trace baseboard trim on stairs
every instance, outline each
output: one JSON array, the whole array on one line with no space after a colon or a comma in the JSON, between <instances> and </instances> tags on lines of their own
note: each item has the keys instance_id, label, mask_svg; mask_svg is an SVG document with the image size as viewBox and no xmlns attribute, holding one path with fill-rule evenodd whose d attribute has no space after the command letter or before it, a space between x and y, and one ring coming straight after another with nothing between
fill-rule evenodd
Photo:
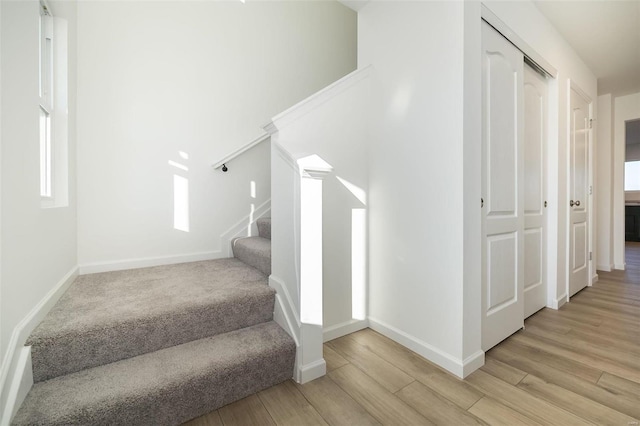
<instances>
[{"instance_id":1,"label":"baseboard trim on stairs","mask_svg":"<svg viewBox=\"0 0 640 426\"><path fill-rule=\"evenodd\" d=\"M326 327L323 331L323 341L325 342L347 335L366 328L369 326L369 321L366 319L362 320L352 319L329 327Z\"/></svg>"},{"instance_id":2,"label":"baseboard trim on stairs","mask_svg":"<svg viewBox=\"0 0 640 426\"><path fill-rule=\"evenodd\" d=\"M269 286L276 290L276 298L274 308L274 321L279 325L294 339L297 348L300 348L300 339L299 332L301 325L300 320L293 308L294 305L290 295L286 288L283 281L274 275L269 275Z\"/></svg>"},{"instance_id":3,"label":"baseboard trim on stairs","mask_svg":"<svg viewBox=\"0 0 640 426\"><path fill-rule=\"evenodd\" d=\"M226 253L224 257L233 257L233 253L231 243L235 238L258 235L256 222L258 218L267 217L271 211L271 200L270 198L255 208L252 214L246 216L222 234L221 235L221 241L220 245L222 253Z\"/></svg>"},{"instance_id":4,"label":"baseboard trim on stairs","mask_svg":"<svg viewBox=\"0 0 640 426\"><path fill-rule=\"evenodd\" d=\"M462 379L484 364L484 352L479 350L469 357L463 360L457 358L431 345L392 326L374 318L369 317L369 327L381 334L397 342L413 351Z\"/></svg>"},{"instance_id":5,"label":"baseboard trim on stairs","mask_svg":"<svg viewBox=\"0 0 640 426\"><path fill-rule=\"evenodd\" d=\"M165 265L193 262L199 261L212 260L228 257L222 250L215 251L178 255L130 259L83 264L79 266L80 275L84 275L88 274L141 268Z\"/></svg>"},{"instance_id":6,"label":"baseboard trim on stairs","mask_svg":"<svg viewBox=\"0 0 640 426\"><path fill-rule=\"evenodd\" d=\"M28 349L28 360L26 357L24 344L31 333L47 314L79 274L79 268L75 266L53 287L14 329L0 371L0 389L2 397L0 401L0 410L3 414L0 420L0 426L9 425L11 418L15 413L33 384L33 380L31 374L30 349Z\"/></svg>"},{"instance_id":7,"label":"baseboard trim on stairs","mask_svg":"<svg viewBox=\"0 0 640 426\"><path fill-rule=\"evenodd\" d=\"M23 346L18 350L16 364L14 370L13 378L8 385L8 390L7 399L3 416L0 420L0 425L4 426L8 426L20 407L34 383L31 359L31 346Z\"/></svg>"}]
</instances>

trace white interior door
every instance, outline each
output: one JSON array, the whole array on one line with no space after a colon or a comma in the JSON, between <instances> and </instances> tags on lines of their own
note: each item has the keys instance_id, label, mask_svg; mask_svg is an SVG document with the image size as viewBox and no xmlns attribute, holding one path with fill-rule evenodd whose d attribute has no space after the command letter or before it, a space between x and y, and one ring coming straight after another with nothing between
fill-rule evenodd
<instances>
[{"instance_id":1,"label":"white interior door","mask_svg":"<svg viewBox=\"0 0 640 426\"><path fill-rule=\"evenodd\" d=\"M524 315L525 318L542 309L546 304L546 204L546 156L547 126L547 79L529 66L525 64L524 69L524 184L525 188L524 199Z\"/></svg>"},{"instance_id":2,"label":"white interior door","mask_svg":"<svg viewBox=\"0 0 640 426\"><path fill-rule=\"evenodd\" d=\"M568 291L570 297L588 285L589 258L588 229L588 152L590 131L589 121L590 117L589 102L578 92L572 87L570 93L570 106L571 110L570 123L570 200L569 204L570 219L569 286Z\"/></svg>"},{"instance_id":3,"label":"white interior door","mask_svg":"<svg viewBox=\"0 0 640 426\"><path fill-rule=\"evenodd\" d=\"M482 234L483 238L482 257L482 310L483 314L482 333L482 344L484 351L489 349L522 327L524 318L523 291L523 232L524 228L523 205L523 168L524 164L523 145L523 107L522 99L523 77L523 54L489 25L482 22L482 117L483 123L482 146Z\"/></svg>"}]
</instances>

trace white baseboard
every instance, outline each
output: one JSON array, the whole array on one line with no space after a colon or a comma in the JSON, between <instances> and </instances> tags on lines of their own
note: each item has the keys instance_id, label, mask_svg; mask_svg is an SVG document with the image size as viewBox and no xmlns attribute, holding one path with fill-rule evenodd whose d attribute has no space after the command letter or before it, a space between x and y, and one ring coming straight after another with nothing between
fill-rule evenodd
<instances>
[{"instance_id":1,"label":"white baseboard","mask_svg":"<svg viewBox=\"0 0 640 426\"><path fill-rule=\"evenodd\" d=\"M157 266L192 262L210 260L233 257L233 253L231 247L231 242L236 238L251 235L257 235L257 229L256 220L270 214L270 199L269 199L255 209L252 215L248 215L226 231L220 236L221 240L220 250L186 254L118 260L80 264L79 269L80 275L105 272L143 268Z\"/></svg>"},{"instance_id":2,"label":"white baseboard","mask_svg":"<svg viewBox=\"0 0 640 426\"><path fill-rule=\"evenodd\" d=\"M463 360L463 366L462 364L463 372L463 378L466 377L481 367L485 364L485 354L483 350L479 350L475 352L475 353Z\"/></svg>"},{"instance_id":3,"label":"white baseboard","mask_svg":"<svg viewBox=\"0 0 640 426\"><path fill-rule=\"evenodd\" d=\"M294 340L298 349L300 346L300 334L301 322L293 307L294 305L290 295L283 281L272 274L269 278L269 286L276 290L276 299L274 309L274 321L280 325Z\"/></svg>"},{"instance_id":4,"label":"white baseboard","mask_svg":"<svg viewBox=\"0 0 640 426\"><path fill-rule=\"evenodd\" d=\"M614 267L613 263L609 265L596 265L596 269L601 271L610 272Z\"/></svg>"},{"instance_id":5,"label":"white baseboard","mask_svg":"<svg viewBox=\"0 0 640 426\"><path fill-rule=\"evenodd\" d=\"M550 300L548 304L547 303L547 307L552 309L557 310L567 302L567 297L566 293L555 299Z\"/></svg>"},{"instance_id":6,"label":"white baseboard","mask_svg":"<svg viewBox=\"0 0 640 426\"><path fill-rule=\"evenodd\" d=\"M338 324L328 327L324 328L323 333L323 341L325 342L347 335L366 328L370 325L367 319L363 320L351 319L351 320Z\"/></svg>"},{"instance_id":7,"label":"white baseboard","mask_svg":"<svg viewBox=\"0 0 640 426\"><path fill-rule=\"evenodd\" d=\"M614 269L619 270L625 270L626 268L626 263L622 263L624 264L614 264Z\"/></svg>"},{"instance_id":8,"label":"white baseboard","mask_svg":"<svg viewBox=\"0 0 640 426\"><path fill-rule=\"evenodd\" d=\"M484 352L480 351L476 352L470 357L464 360L459 359L437 348L398 329L379 320L369 317L369 327L406 347L457 376L463 378L484 364Z\"/></svg>"},{"instance_id":9,"label":"white baseboard","mask_svg":"<svg viewBox=\"0 0 640 426\"><path fill-rule=\"evenodd\" d=\"M593 275L591 281L590 286L591 286L597 282L599 281L599 276L597 273Z\"/></svg>"},{"instance_id":10,"label":"white baseboard","mask_svg":"<svg viewBox=\"0 0 640 426\"><path fill-rule=\"evenodd\" d=\"M78 275L78 266L71 269L40 301L14 329L11 336L0 371L0 392L2 396L0 400L0 412L4 413L0 421L2 425L9 424L10 418L16 411L33 382L29 375L32 374L30 367L30 348L28 362L25 358L24 345L27 339L36 326L40 323Z\"/></svg>"},{"instance_id":11,"label":"white baseboard","mask_svg":"<svg viewBox=\"0 0 640 426\"><path fill-rule=\"evenodd\" d=\"M222 253L225 253L225 257L233 257L232 245L231 244L234 239L241 237L254 236L258 235L257 225L256 223L259 218L266 217L270 214L271 199L268 199L255 209L252 214L246 216L231 227L221 235L220 245Z\"/></svg>"},{"instance_id":12,"label":"white baseboard","mask_svg":"<svg viewBox=\"0 0 640 426\"><path fill-rule=\"evenodd\" d=\"M8 390L7 399L2 417L0 420L0 425L5 426L9 426L11 421L24 401L27 395L34 383L33 378L33 372L31 358L31 346L24 346L17 350L17 358L14 370L13 379L8 384Z\"/></svg>"},{"instance_id":13,"label":"white baseboard","mask_svg":"<svg viewBox=\"0 0 640 426\"><path fill-rule=\"evenodd\" d=\"M227 256L220 251L213 251L209 252L204 252L180 255L166 256L110 261L85 264L79 266L80 275L88 274L141 268L182 263L219 259Z\"/></svg>"},{"instance_id":14,"label":"white baseboard","mask_svg":"<svg viewBox=\"0 0 640 426\"><path fill-rule=\"evenodd\" d=\"M294 379L297 383L304 384L309 382L326 374L326 363L324 359L321 359L314 362L301 366L297 367L295 372L296 376Z\"/></svg>"}]
</instances>

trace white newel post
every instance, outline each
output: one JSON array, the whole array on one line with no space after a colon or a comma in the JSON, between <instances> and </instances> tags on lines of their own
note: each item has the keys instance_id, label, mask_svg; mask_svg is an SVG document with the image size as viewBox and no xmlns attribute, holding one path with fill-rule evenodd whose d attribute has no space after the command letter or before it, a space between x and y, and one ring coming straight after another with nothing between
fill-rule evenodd
<instances>
[{"instance_id":1,"label":"white newel post","mask_svg":"<svg viewBox=\"0 0 640 426\"><path fill-rule=\"evenodd\" d=\"M322 236L322 179L334 169L317 155L311 155L297 160L300 176L300 315L301 325L300 334L301 352L298 357L297 381L301 384L322 376L326 373L326 364L323 358L323 266L322 255L323 251Z\"/></svg>"}]
</instances>

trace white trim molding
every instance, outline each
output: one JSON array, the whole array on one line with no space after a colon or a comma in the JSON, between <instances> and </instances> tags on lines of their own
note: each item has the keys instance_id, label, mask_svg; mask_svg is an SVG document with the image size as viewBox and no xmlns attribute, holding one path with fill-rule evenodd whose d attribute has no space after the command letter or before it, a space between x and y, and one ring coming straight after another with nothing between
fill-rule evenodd
<instances>
[{"instance_id":1,"label":"white trim molding","mask_svg":"<svg viewBox=\"0 0 640 426\"><path fill-rule=\"evenodd\" d=\"M79 266L80 275L134 269L165 265L193 262L218 259L226 257L222 250L215 251L176 255L142 258L117 260L113 261L98 262L85 264Z\"/></svg>"},{"instance_id":2,"label":"white trim molding","mask_svg":"<svg viewBox=\"0 0 640 426\"><path fill-rule=\"evenodd\" d=\"M568 301L567 295L566 293L562 295L555 299L550 300L547 304L547 307L552 309L557 310L561 307Z\"/></svg>"},{"instance_id":3,"label":"white trim molding","mask_svg":"<svg viewBox=\"0 0 640 426\"><path fill-rule=\"evenodd\" d=\"M619 264L614 264L614 269L619 270L625 270L626 268L626 261L625 263Z\"/></svg>"},{"instance_id":4,"label":"white trim molding","mask_svg":"<svg viewBox=\"0 0 640 426\"><path fill-rule=\"evenodd\" d=\"M611 272L614 267L613 263L608 265L596 265L596 269L600 271Z\"/></svg>"},{"instance_id":5,"label":"white trim molding","mask_svg":"<svg viewBox=\"0 0 640 426\"><path fill-rule=\"evenodd\" d=\"M293 301L283 281L279 278L273 275L269 275L269 286L276 290L276 302L274 308L274 321L280 325L294 340L298 348L300 345L300 341L299 330L301 326L300 318L298 316L294 307Z\"/></svg>"},{"instance_id":6,"label":"white trim molding","mask_svg":"<svg viewBox=\"0 0 640 426\"><path fill-rule=\"evenodd\" d=\"M519 50L544 73L553 78L557 78L558 73L556 69L519 36L492 11L485 4L481 4L481 18L502 35Z\"/></svg>"},{"instance_id":7,"label":"white trim molding","mask_svg":"<svg viewBox=\"0 0 640 426\"><path fill-rule=\"evenodd\" d=\"M261 134L261 135L227 155L217 162L213 164L212 168L217 169L228 163L245 152L249 150L255 146L267 140L271 136L265 132Z\"/></svg>"},{"instance_id":8,"label":"white trim molding","mask_svg":"<svg viewBox=\"0 0 640 426\"><path fill-rule=\"evenodd\" d=\"M273 135L283 128L287 126L298 119L334 97L338 94L352 87L370 75L373 68L370 64L369 66L356 70L352 72L293 106L272 118L272 120L263 126L263 130L270 135Z\"/></svg>"},{"instance_id":9,"label":"white trim molding","mask_svg":"<svg viewBox=\"0 0 640 426\"><path fill-rule=\"evenodd\" d=\"M30 370L30 352L27 360L24 350L24 344L31 333L61 297L78 275L78 267L74 266L34 307L23 320L16 325L11 336L0 371L0 389L2 397L0 401L0 412L4 413L0 421L0 425L10 424L10 417L15 411L32 385L34 380L29 379Z\"/></svg>"},{"instance_id":10,"label":"white trim molding","mask_svg":"<svg viewBox=\"0 0 640 426\"><path fill-rule=\"evenodd\" d=\"M356 319L352 319L332 326L326 327L323 330L323 341L325 342L339 338L344 336L364 329L369 327L369 323L368 319L360 320Z\"/></svg>"},{"instance_id":11,"label":"white trim molding","mask_svg":"<svg viewBox=\"0 0 640 426\"><path fill-rule=\"evenodd\" d=\"M296 377L294 378L297 383L303 384L309 382L326 374L326 363L323 357L320 359L302 366L297 366L296 371Z\"/></svg>"},{"instance_id":12,"label":"white trim molding","mask_svg":"<svg viewBox=\"0 0 640 426\"><path fill-rule=\"evenodd\" d=\"M480 350L463 360L455 357L441 350L394 327L379 320L369 317L369 327L383 335L397 342L450 372L460 378L464 378L483 365L484 365L484 352Z\"/></svg>"}]
</instances>

